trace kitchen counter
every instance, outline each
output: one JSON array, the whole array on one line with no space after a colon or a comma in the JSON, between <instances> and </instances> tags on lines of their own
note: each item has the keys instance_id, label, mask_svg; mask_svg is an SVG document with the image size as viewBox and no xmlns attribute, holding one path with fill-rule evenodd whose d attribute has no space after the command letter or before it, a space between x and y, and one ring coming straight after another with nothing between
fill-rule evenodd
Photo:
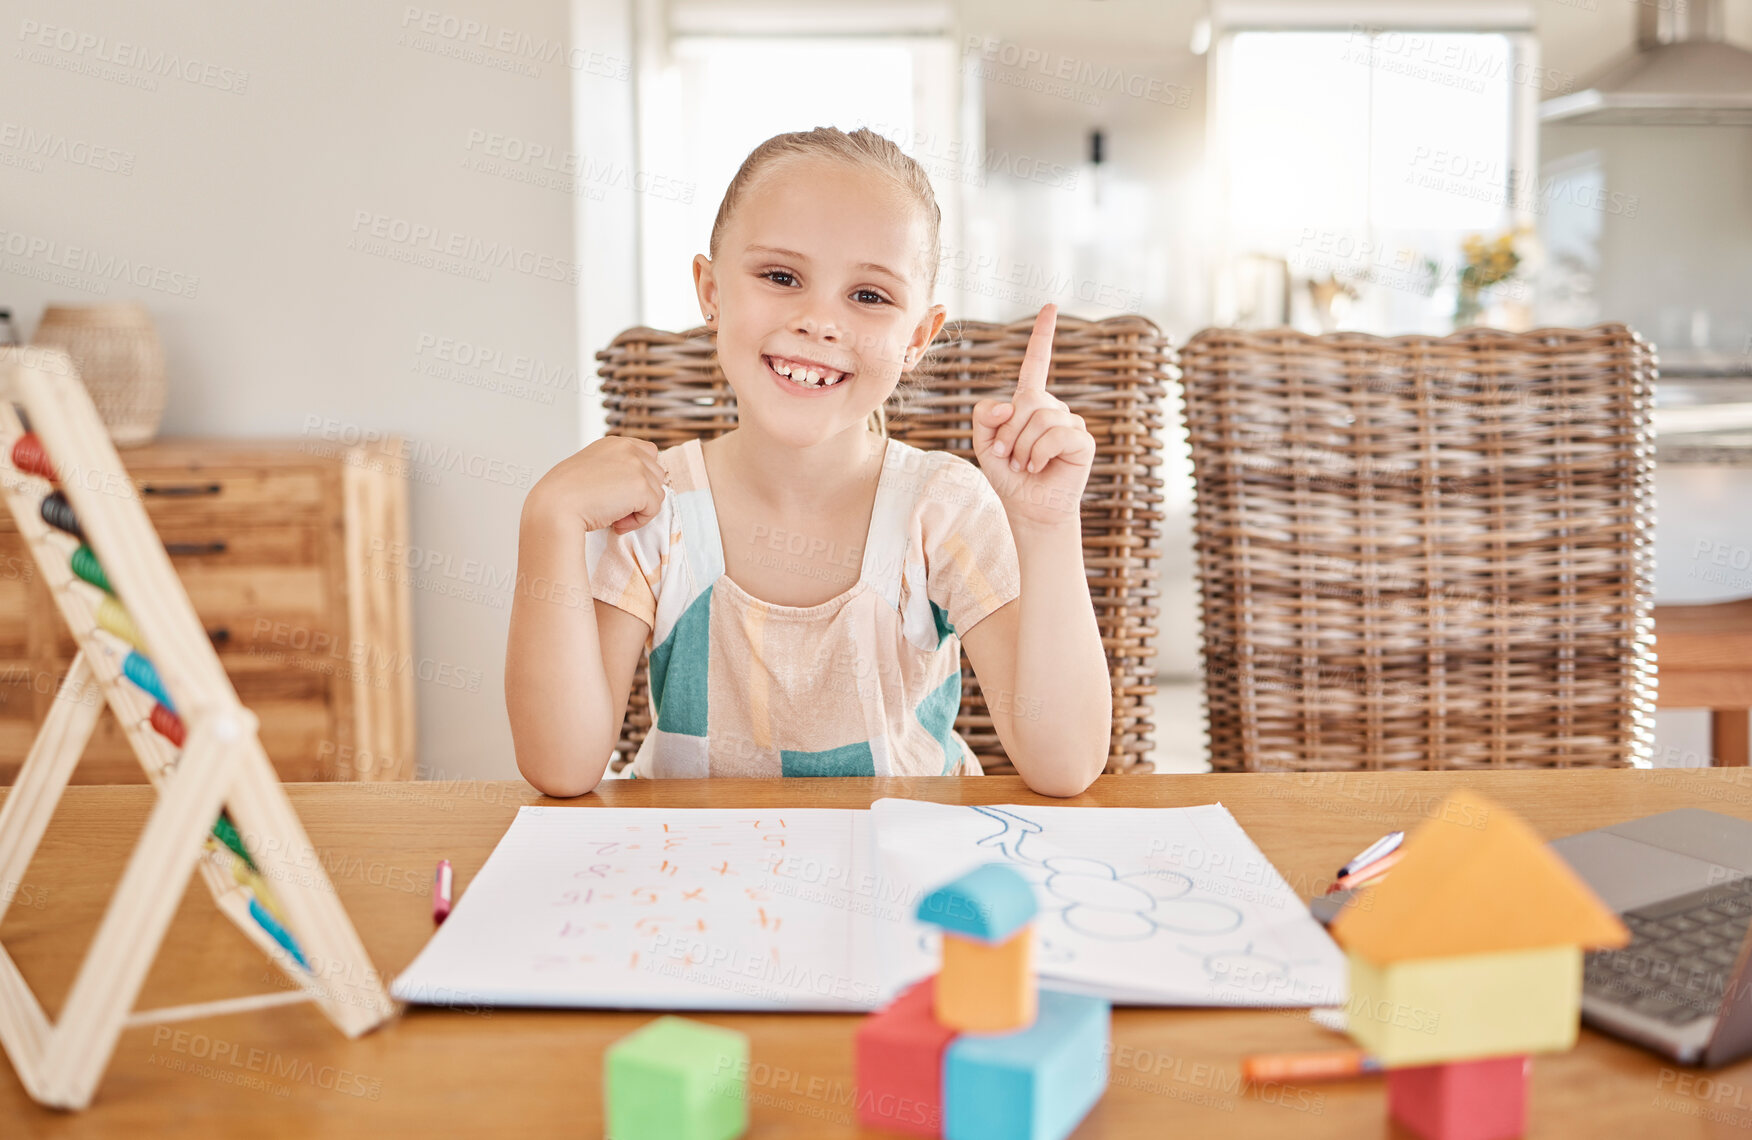
<instances>
[{"instance_id":1,"label":"kitchen counter","mask_svg":"<svg viewBox=\"0 0 1752 1140\"><path fill-rule=\"evenodd\" d=\"M1656 382L1654 421L1657 463L1668 465L1727 465L1752 467L1752 375L1712 377L1660 377Z\"/></svg>"}]
</instances>

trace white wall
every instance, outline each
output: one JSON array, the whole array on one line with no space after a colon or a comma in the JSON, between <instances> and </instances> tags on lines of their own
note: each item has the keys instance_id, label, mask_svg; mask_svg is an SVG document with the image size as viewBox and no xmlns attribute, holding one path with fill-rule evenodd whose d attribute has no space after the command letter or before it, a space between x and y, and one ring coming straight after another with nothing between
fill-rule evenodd
<instances>
[{"instance_id":1,"label":"white wall","mask_svg":"<svg viewBox=\"0 0 1752 1140\"><path fill-rule=\"evenodd\" d=\"M522 486L578 446L577 290L561 276L575 257L573 194L466 167L497 133L565 152L573 146L566 0L426 0L420 5L345 2L235 6L197 0L66 5L40 0L7 0L0 12L0 231L56 244L20 258L16 235L0 241L0 306L10 305L28 337L45 303L137 298L153 313L165 345L171 387L163 434L299 437L320 445L328 435L399 431L414 442L411 536L422 563L413 592L415 658L465 680L465 688L418 682L421 768L443 777L515 775L502 694L503 660ZM488 267L484 281L356 250L358 214L434 229L436 240L510 247L531 271ZM38 278L73 246L199 280L189 296L120 281L56 283ZM438 358L446 337L500 352L505 371L522 355L560 382L521 396L492 390L493 365L469 367ZM38 164L21 155L20 133L125 152L116 173L51 157ZM151 91L136 52L145 48L151 63L213 65L212 86L162 74ZM614 60L572 56L583 72L615 70ZM544 43L562 49L557 59L529 59ZM38 47L38 25L62 30ZM463 35L464 20L479 22L472 45Z\"/></svg>"}]
</instances>

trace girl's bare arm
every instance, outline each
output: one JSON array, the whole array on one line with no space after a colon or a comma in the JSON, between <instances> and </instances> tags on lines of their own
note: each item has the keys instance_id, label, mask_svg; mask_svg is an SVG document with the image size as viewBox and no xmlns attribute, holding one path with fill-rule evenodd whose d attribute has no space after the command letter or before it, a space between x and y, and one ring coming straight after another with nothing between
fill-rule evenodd
<instances>
[{"instance_id":1,"label":"girl's bare arm","mask_svg":"<svg viewBox=\"0 0 1752 1140\"><path fill-rule=\"evenodd\" d=\"M505 665L505 697L519 770L540 792L557 797L579 796L596 788L620 734L632 678L650 628L638 617L593 599L586 561L586 534L609 527L622 534L648 523L664 502L663 475L654 445L629 438L605 437L555 467L528 493L520 521L518 564Z\"/></svg>"},{"instance_id":2,"label":"girl's bare arm","mask_svg":"<svg viewBox=\"0 0 1752 1140\"><path fill-rule=\"evenodd\" d=\"M1047 304L1037 318L1010 401L980 400L974 408L973 443L980 466L1003 504L1017 548L1022 595L964 633L962 641L979 679L1001 741L1030 787L1043 794L1068 796L1080 793L1101 773L1110 747L1113 714L1109 668L1089 590L1081 532L1080 507L1096 453L1096 442L1080 416L1047 391L1057 306Z\"/></svg>"},{"instance_id":3,"label":"girl's bare arm","mask_svg":"<svg viewBox=\"0 0 1752 1140\"><path fill-rule=\"evenodd\" d=\"M1003 747L1030 788L1040 794L1063 797L1080 794L1102 773L1110 749L1113 701L1109 668L1086 578L1080 530L1075 524L1056 530L1013 524L1022 580L1022 594L961 635Z\"/></svg>"},{"instance_id":4,"label":"girl's bare arm","mask_svg":"<svg viewBox=\"0 0 1752 1140\"><path fill-rule=\"evenodd\" d=\"M585 565L582 528L565 520L533 518L527 508L520 532L518 570L507 646L505 696L519 770L531 784L548 796L576 796L592 790L600 780L618 732L625 705L616 706L604 657L601 631Z\"/></svg>"}]
</instances>

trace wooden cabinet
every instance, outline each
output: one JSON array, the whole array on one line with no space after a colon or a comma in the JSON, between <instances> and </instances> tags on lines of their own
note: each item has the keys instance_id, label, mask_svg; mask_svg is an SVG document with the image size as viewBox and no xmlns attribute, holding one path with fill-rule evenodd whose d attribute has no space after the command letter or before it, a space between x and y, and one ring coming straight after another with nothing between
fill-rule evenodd
<instances>
[{"instance_id":1,"label":"wooden cabinet","mask_svg":"<svg viewBox=\"0 0 1752 1140\"><path fill-rule=\"evenodd\" d=\"M318 441L171 439L118 452L241 701L259 717L261 738L283 781L411 779L416 771L408 575L394 560L406 549L407 479L397 439L354 448ZM9 514L0 509L0 784L11 784L68 668L75 647ZM113 717L106 711L75 775L75 783L143 782L144 777Z\"/></svg>"}]
</instances>

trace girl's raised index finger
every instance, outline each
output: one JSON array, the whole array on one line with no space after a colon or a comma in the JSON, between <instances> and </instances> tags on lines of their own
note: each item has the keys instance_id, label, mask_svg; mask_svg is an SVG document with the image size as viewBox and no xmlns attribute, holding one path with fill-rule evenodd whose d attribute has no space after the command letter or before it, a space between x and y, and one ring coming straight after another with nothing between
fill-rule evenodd
<instances>
[{"instance_id":1,"label":"girl's raised index finger","mask_svg":"<svg viewBox=\"0 0 1752 1140\"><path fill-rule=\"evenodd\" d=\"M1047 376L1051 357L1052 339L1056 323L1056 303L1048 303L1041 308L1034 325L1019 372L1017 387L1019 391L1024 389L1045 390L1047 383Z\"/></svg>"}]
</instances>

